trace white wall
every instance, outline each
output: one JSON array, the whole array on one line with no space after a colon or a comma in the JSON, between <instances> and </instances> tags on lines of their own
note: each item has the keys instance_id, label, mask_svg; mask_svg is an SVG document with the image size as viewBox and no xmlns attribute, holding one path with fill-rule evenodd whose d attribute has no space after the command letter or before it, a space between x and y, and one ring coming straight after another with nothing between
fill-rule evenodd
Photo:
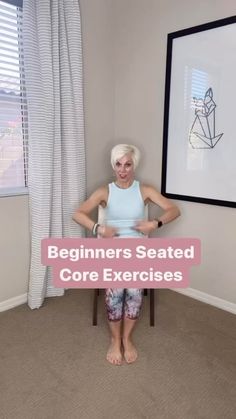
<instances>
[{"instance_id":1,"label":"white wall","mask_svg":"<svg viewBox=\"0 0 236 419\"><path fill-rule=\"evenodd\" d=\"M19 296L27 292L28 282L28 276L30 249L29 238L28 205L28 196L17 196L19 197L0 198L0 302Z\"/></svg>"},{"instance_id":2,"label":"white wall","mask_svg":"<svg viewBox=\"0 0 236 419\"><path fill-rule=\"evenodd\" d=\"M140 171L141 177L160 188L161 180L161 170L165 69L167 33L234 15L236 11L236 5L235 0L204 0L200 1L190 0L120 0L114 3L115 39L115 136L119 138L126 137L135 142L143 150L144 158L144 163ZM198 237L202 242L202 263L200 267L193 268L191 272L191 287L204 293L236 303L235 261L236 241L235 229L236 225L236 209L192 203L181 201L175 201L181 209L182 217L174 223L163 228L159 233L163 236Z\"/></svg>"},{"instance_id":3,"label":"white wall","mask_svg":"<svg viewBox=\"0 0 236 419\"><path fill-rule=\"evenodd\" d=\"M80 0L82 21L83 46L84 66L84 90L85 112L85 127L87 158L87 178L88 194L102 183L107 181L107 176L109 172L109 162L107 158L114 135L114 80L113 61L114 53L113 51L114 37L112 14L112 10L113 0Z\"/></svg>"},{"instance_id":4,"label":"white wall","mask_svg":"<svg viewBox=\"0 0 236 419\"><path fill-rule=\"evenodd\" d=\"M133 141L143 150L143 162L139 173L142 178L160 188L161 176L162 129L163 112L166 40L166 33L236 14L235 0L201 0L197 2L190 0L80 0L81 7L84 59L85 128L87 148L87 184L89 193L96 187L107 180L111 173L108 156L111 145L122 139ZM162 235L201 237L203 247L203 261L201 266L192 270L191 287L232 302L236 303L236 288L234 278L234 251L236 247L235 234L231 234L236 222L236 209L190 203L179 201L182 213L182 219L160 231ZM0 198L0 303L27 292L29 261L29 228L28 197Z\"/></svg>"}]
</instances>

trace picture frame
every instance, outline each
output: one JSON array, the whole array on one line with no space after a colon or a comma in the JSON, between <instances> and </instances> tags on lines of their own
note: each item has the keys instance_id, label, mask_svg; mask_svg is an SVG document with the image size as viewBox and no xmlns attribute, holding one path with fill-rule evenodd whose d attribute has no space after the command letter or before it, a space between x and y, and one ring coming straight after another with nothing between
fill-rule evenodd
<instances>
[{"instance_id":1,"label":"picture frame","mask_svg":"<svg viewBox=\"0 0 236 419\"><path fill-rule=\"evenodd\" d=\"M229 207L236 207L236 113L235 109L236 91L236 16L226 18L168 34L167 47L165 93L161 191L164 196L175 199Z\"/></svg>"}]
</instances>

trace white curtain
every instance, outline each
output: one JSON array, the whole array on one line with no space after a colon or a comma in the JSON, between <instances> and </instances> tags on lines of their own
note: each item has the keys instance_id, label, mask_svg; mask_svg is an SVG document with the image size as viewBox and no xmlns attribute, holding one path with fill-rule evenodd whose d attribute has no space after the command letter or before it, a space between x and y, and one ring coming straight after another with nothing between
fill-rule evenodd
<instances>
[{"instance_id":1,"label":"white curtain","mask_svg":"<svg viewBox=\"0 0 236 419\"><path fill-rule=\"evenodd\" d=\"M85 197L85 157L83 100L81 27L79 0L24 0L23 7L23 24L24 58L28 107L29 125L29 189L31 236L31 259L28 301L30 308L39 308L42 304L45 297L63 295L64 290L55 288L52 283L51 270L41 264L41 239L51 237L79 237L83 235L82 229L72 221L72 215L75 209Z\"/></svg>"}]
</instances>

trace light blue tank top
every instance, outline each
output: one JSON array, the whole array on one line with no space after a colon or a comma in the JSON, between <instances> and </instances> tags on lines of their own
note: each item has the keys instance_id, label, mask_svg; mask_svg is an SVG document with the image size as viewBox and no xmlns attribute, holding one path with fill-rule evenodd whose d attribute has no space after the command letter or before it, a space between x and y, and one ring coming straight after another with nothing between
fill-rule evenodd
<instances>
[{"instance_id":1,"label":"light blue tank top","mask_svg":"<svg viewBox=\"0 0 236 419\"><path fill-rule=\"evenodd\" d=\"M132 184L129 188L125 189L119 188L114 182L109 184L109 193L108 198L107 205L105 209L105 221L107 225L112 226L118 228L119 237L143 237L142 234L132 229L139 220L143 220L145 217L145 207L143 199L141 194L139 181L134 180Z\"/></svg>"}]
</instances>

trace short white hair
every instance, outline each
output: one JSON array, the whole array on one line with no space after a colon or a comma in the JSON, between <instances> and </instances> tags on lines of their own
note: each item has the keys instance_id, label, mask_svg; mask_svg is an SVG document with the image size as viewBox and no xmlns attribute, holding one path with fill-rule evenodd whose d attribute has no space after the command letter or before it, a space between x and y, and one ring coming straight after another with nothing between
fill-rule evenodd
<instances>
[{"instance_id":1,"label":"short white hair","mask_svg":"<svg viewBox=\"0 0 236 419\"><path fill-rule=\"evenodd\" d=\"M123 157L127 154L131 154L131 157L134 165L134 169L136 169L139 163L141 154L140 153L139 149L136 146L127 144L119 144L115 146L114 146L111 151L111 164L114 170L115 169L116 161Z\"/></svg>"}]
</instances>

